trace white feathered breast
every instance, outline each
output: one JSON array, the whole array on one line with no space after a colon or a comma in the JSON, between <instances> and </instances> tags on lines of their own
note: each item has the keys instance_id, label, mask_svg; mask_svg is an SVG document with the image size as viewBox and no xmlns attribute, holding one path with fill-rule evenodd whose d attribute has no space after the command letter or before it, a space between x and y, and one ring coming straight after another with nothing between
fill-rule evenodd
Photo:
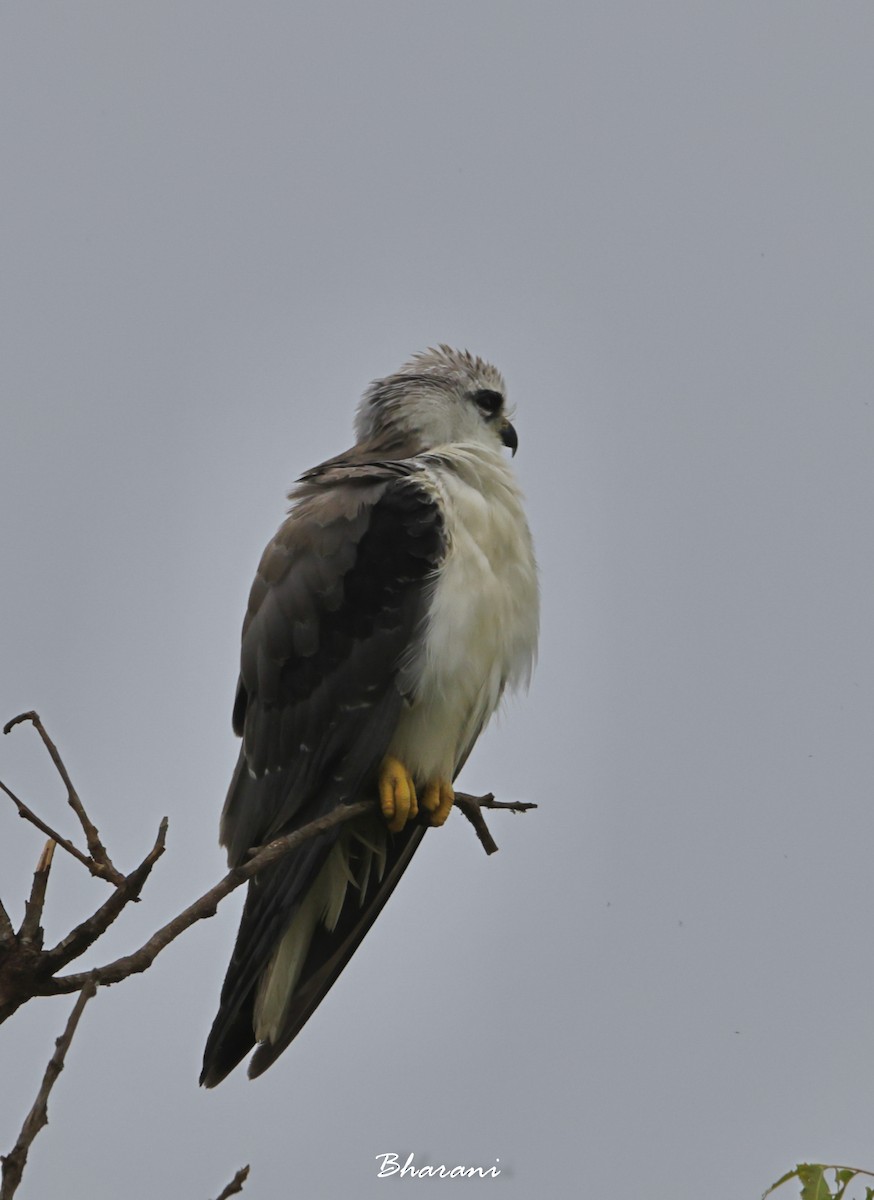
<instances>
[{"instance_id":1,"label":"white feathered breast","mask_svg":"<svg viewBox=\"0 0 874 1200\"><path fill-rule=\"evenodd\" d=\"M528 683L536 654L539 618L537 573L531 538L514 475L502 452L478 443L447 447L424 457L424 483L439 501L444 515L448 551L435 581L426 624L424 643L415 665L413 705L402 716L391 749L420 783L439 778L451 779L475 739L497 707L506 686L512 689Z\"/></svg>"}]
</instances>

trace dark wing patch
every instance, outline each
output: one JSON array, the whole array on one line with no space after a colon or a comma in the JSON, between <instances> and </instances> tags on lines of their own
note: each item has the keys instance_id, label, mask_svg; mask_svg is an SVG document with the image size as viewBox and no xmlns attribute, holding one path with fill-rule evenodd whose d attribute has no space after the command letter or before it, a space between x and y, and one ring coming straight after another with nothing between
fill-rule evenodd
<instances>
[{"instance_id":1,"label":"dark wing patch","mask_svg":"<svg viewBox=\"0 0 874 1200\"><path fill-rule=\"evenodd\" d=\"M234 726L244 742L223 812L221 834L231 865L244 861L250 849L369 792L395 729L403 699L397 683L398 670L425 614L430 583L444 552L444 532L439 506L414 477L372 471L357 480L317 479L305 488L299 502L261 559L244 624L240 679L234 709ZM222 1078L253 1046L252 1010L258 979L296 909L320 869L337 833L311 840L250 883L238 937L222 991L221 1006L207 1044L202 1080L211 1086ZM359 911L357 945L391 890L380 887ZM318 995L324 994L354 948L354 944ZM337 942L349 942L349 930L344 927Z\"/></svg>"},{"instance_id":2,"label":"dark wing patch","mask_svg":"<svg viewBox=\"0 0 874 1200\"><path fill-rule=\"evenodd\" d=\"M396 721L402 697L394 684L397 667L424 614L429 581L443 554L443 529L438 505L416 480L408 477L361 486L346 484L346 512L330 521L322 490L311 505L303 499L262 556L244 625L240 680L234 712L235 727L242 736L246 771L258 781L281 772L282 787L264 786L264 803L257 802L258 787L231 788L223 813L222 836L232 864L241 862L249 849L284 830L303 806L308 820L327 808L313 793L331 782L330 809L360 786L360 744L375 737L368 715L380 725Z\"/></svg>"}]
</instances>

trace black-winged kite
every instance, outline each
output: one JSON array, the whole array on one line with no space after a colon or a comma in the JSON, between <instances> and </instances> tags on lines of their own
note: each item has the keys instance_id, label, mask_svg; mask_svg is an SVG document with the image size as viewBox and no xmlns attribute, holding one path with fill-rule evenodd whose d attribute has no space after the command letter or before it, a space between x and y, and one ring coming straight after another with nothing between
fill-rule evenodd
<instances>
[{"instance_id":1,"label":"black-winged kite","mask_svg":"<svg viewBox=\"0 0 874 1200\"><path fill-rule=\"evenodd\" d=\"M506 412L504 380L495 368L475 356L443 346L416 356L396 373L373 383L359 404L354 447L305 473L291 495L292 509L261 558L243 625L241 667L232 723L243 744L222 814L221 839L232 865L243 863L252 849L353 801L373 795L381 808L311 839L252 879L218 1011L206 1046L201 1083L214 1087L258 1043L248 1074L258 1076L289 1045L347 963L408 865L428 826L442 826L454 802L453 782L505 691L528 682L535 654L538 628L538 584L530 534L506 448L515 453L518 438Z\"/></svg>"}]
</instances>

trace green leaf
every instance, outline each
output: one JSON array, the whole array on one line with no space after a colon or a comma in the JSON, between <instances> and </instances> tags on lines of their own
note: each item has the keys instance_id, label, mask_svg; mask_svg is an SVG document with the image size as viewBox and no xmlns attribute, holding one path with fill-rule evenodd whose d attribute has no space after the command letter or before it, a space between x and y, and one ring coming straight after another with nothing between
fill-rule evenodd
<instances>
[{"instance_id":1,"label":"green leaf","mask_svg":"<svg viewBox=\"0 0 874 1200\"><path fill-rule=\"evenodd\" d=\"M801 1194L801 1200L833 1200L832 1192L825 1178L825 1168L820 1164L799 1164L797 1170L798 1177L802 1185Z\"/></svg>"},{"instance_id":2,"label":"green leaf","mask_svg":"<svg viewBox=\"0 0 874 1200\"><path fill-rule=\"evenodd\" d=\"M835 1178L835 1190L833 1200L844 1200L845 1194L850 1183L857 1173L854 1169L850 1168L836 1166L830 1169L834 1170Z\"/></svg>"},{"instance_id":3,"label":"green leaf","mask_svg":"<svg viewBox=\"0 0 874 1200\"><path fill-rule=\"evenodd\" d=\"M774 1191L796 1177L802 1185L800 1200L843 1200L850 1184L861 1176L874 1177L874 1172L859 1168L853 1168L831 1164L821 1164L799 1163L796 1167L786 1173L763 1193L762 1200L766 1200ZM826 1172L834 1172L835 1180L833 1193L825 1178ZM874 1188L866 1187L864 1200L874 1200Z\"/></svg>"},{"instance_id":4,"label":"green leaf","mask_svg":"<svg viewBox=\"0 0 874 1200\"><path fill-rule=\"evenodd\" d=\"M785 1183L798 1176L799 1167L797 1166L785 1174L768 1188L762 1195L762 1200L766 1200L768 1196Z\"/></svg>"}]
</instances>

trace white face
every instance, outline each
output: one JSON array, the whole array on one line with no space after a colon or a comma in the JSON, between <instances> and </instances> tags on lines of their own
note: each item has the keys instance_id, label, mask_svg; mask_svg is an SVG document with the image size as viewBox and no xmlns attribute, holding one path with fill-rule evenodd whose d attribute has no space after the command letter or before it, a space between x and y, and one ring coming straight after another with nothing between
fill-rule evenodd
<instances>
[{"instance_id":1,"label":"white face","mask_svg":"<svg viewBox=\"0 0 874 1200\"><path fill-rule=\"evenodd\" d=\"M393 375L375 382L365 394L357 414L356 431L360 441L388 433L406 435L430 448L453 443L475 443L499 450L507 446L515 450L515 434L507 418L505 407L505 384L499 372L491 365L468 354L442 347L417 356Z\"/></svg>"}]
</instances>

